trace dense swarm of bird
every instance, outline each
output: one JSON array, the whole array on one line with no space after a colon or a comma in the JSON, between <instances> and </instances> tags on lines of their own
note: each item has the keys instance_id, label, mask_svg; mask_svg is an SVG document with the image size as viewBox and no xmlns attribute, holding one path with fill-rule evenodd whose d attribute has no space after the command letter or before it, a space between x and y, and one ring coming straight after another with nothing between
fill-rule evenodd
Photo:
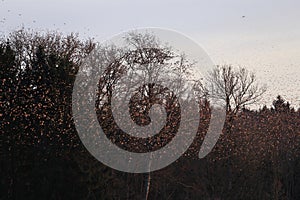
<instances>
[{"instance_id":1,"label":"dense swarm of bird","mask_svg":"<svg viewBox=\"0 0 300 200\"><path fill-rule=\"evenodd\" d=\"M0 143L0 197L6 199L24 198L79 199L85 198L94 199L140 199L144 197L146 183L144 174L129 174L110 169L93 158L83 146L77 134L72 115L72 90L78 69L83 61L96 46L92 40L81 41L76 33L66 36L56 32L37 33L22 29L12 33L6 38L0 39ZM299 199L300 163L300 109L296 110L279 95L274 101L270 109L265 106L259 110L251 110L238 103L238 108L227 105L227 120L221 137L213 151L205 158L201 160L197 159L199 149L209 126L211 107L209 99L205 95L198 98L200 119L197 136L188 151L177 161L164 169L152 173L152 181L149 198L156 199ZM111 95L115 83L125 72L141 64L164 64L179 57L171 52L169 48L160 48L154 45L149 48L139 47L126 53L112 49L104 49L106 53L114 53L114 63L106 66L103 75L99 78L97 99L95 106L99 122L109 139L115 144L129 151L140 152L153 151L164 146L172 139L180 124L180 107L177 96L167 89L159 85L151 84L140 86L129 103L130 113L133 121L141 125L147 125L150 119L148 115L151 105L158 103L165 107L167 114L167 123L158 135L145 139L139 139L125 134L114 122L110 107ZM129 35L128 39L133 43L142 39L154 42L150 36ZM244 100L244 96L238 99L236 95L242 93L232 86L232 100ZM188 62L181 66L179 62L171 62L187 69L191 66ZM230 69L223 66L222 70Z\"/></svg>"}]
</instances>

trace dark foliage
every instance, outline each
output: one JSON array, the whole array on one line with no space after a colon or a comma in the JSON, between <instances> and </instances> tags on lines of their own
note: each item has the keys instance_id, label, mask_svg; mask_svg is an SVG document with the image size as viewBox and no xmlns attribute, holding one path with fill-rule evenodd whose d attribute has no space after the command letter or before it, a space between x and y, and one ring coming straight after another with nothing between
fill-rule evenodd
<instances>
[{"instance_id":1,"label":"dark foliage","mask_svg":"<svg viewBox=\"0 0 300 200\"><path fill-rule=\"evenodd\" d=\"M117 171L105 166L93 158L86 150L81 143L72 120L71 105L72 89L77 71L82 59L92 51L94 45L92 41L80 41L76 35L63 36L59 33L51 33L41 34L21 30L13 33L5 40L0 43L0 186L0 199L144 199L146 191L146 174L130 174ZM201 119L197 136L188 151L177 161L164 169L151 173L152 181L150 189L149 199L293 199L300 199L300 110L296 111L285 100L278 96L270 109L265 106L259 111L243 109L235 115L232 121L230 134L224 132L213 151L205 158L201 160L197 159L198 151L206 133L210 117L209 102L203 100L199 102ZM117 133L110 113L105 111L105 104L98 112L100 120L106 132ZM178 118L177 112L178 106L175 101L164 106L175 108L175 113L169 112L170 122ZM137 123L142 119L147 122L147 112L136 118ZM133 106L130 113L140 113ZM126 148L138 151L135 146ZM136 99L141 100L137 93ZM148 99L150 103L154 100Z\"/></svg>"}]
</instances>

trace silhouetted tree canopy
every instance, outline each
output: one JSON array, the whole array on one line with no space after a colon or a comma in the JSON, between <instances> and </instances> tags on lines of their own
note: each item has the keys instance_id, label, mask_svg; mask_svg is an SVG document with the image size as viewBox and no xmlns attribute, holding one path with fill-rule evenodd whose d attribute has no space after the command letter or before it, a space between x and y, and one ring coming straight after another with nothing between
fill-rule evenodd
<instances>
[{"instance_id":1,"label":"silhouetted tree canopy","mask_svg":"<svg viewBox=\"0 0 300 200\"><path fill-rule=\"evenodd\" d=\"M36 32L20 29L0 39L0 199L144 199L146 192L145 174L130 174L117 171L102 164L90 155L81 143L77 134L72 117L72 88L79 68L83 61L97 45L91 40L81 40L77 34L64 35L58 32ZM300 109L296 110L280 96L268 105L257 111L243 106L255 100L261 93L256 93L256 87L249 90L254 82L253 76L240 69L237 73L226 67L216 72L217 78L223 73L228 74L230 84L228 96L224 98L228 103L228 110L238 110L230 124L231 134L223 134L214 149L206 158L199 160L197 156L202 141L207 131L210 117L210 102L205 98L199 98L199 111L200 119L197 136L189 149L181 158L171 165L161 170L152 173L149 199L293 199L300 199ZM110 113L105 111L110 95L115 83L128 66L136 66L141 63L163 63L174 56L168 49L155 48L156 42L148 35L147 44L153 48L135 48L144 52L131 51L127 58L122 57L127 63L121 62L118 49L102 49L106 56L115 56L116 62L107 66L104 76L99 78L99 98L95 105L98 110L99 123L113 135L119 133L112 128L114 123ZM148 119L149 104L158 102L169 108L170 123L179 117L177 111L179 105L171 92L160 86L144 85L131 99L131 114L137 123L146 124ZM137 45L142 36L131 35L130 44ZM171 102L159 100L160 95ZM223 85L219 85L221 89L228 89ZM177 124L171 124L175 130Z\"/></svg>"}]
</instances>

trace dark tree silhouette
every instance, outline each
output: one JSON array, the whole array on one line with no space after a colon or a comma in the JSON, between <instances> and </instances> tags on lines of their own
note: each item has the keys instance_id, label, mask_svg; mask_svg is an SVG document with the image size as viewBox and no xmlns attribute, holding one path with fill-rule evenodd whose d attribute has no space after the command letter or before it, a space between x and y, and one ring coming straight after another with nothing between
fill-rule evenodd
<instances>
[{"instance_id":1,"label":"dark tree silhouette","mask_svg":"<svg viewBox=\"0 0 300 200\"><path fill-rule=\"evenodd\" d=\"M71 112L72 88L80 65L95 47L92 40L82 41L75 33L66 36L56 32L37 33L23 29L12 33L8 37L0 39L0 199L143 199L149 188L148 199L291 199L296 200L300 198L300 109L296 110L280 96L276 98L270 108L266 106L259 110L252 110L241 105L242 100L238 97L241 91L236 90L230 101L239 104L238 108L231 104L229 110L238 110L232 123L231 134L223 134L212 152L202 160L197 159L198 151L208 128L210 116L210 102L202 97L199 101L200 119L197 136L188 151L172 165L151 174L151 187L147 187L148 181L143 174L129 174L110 169L93 158L82 145L76 132ZM166 92L165 97L172 102L161 102L176 113L177 104L170 92L151 85L146 85L132 97L131 114L137 123L147 123L149 104L155 102L162 92ZM119 132L112 129L112 120L102 108L106 106L115 82L127 68L118 61L107 67L106 75L99 79L99 100L96 104L100 110L99 121L112 135ZM139 56L135 50L124 60L137 65L144 62L163 62L169 58L168 52L153 48L144 50L144 56ZM106 56L119 55L115 49L103 50L107 53L114 52ZM178 116L170 114L170 122ZM134 43L140 37L134 37L130 41ZM141 109L136 105L141 105Z\"/></svg>"}]
</instances>

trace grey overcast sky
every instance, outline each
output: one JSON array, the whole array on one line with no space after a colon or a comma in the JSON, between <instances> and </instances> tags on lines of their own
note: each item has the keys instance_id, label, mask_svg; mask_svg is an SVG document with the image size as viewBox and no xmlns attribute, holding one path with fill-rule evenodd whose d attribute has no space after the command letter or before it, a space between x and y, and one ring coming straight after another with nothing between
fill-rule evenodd
<instances>
[{"instance_id":1,"label":"grey overcast sky","mask_svg":"<svg viewBox=\"0 0 300 200\"><path fill-rule=\"evenodd\" d=\"M40 30L58 30L64 32L79 32L82 37L93 37L98 41L102 41L122 31L143 27L158 27L176 30L192 38L204 48L216 64L230 64L243 66L251 70L255 71L260 81L268 85L268 91L262 103L269 106L276 95L280 94L295 106L299 106L300 102L300 21L300 0L208 0L204 1L198 0L109 0L20 0L0 0L0 34L5 34L22 27Z\"/></svg>"}]
</instances>

